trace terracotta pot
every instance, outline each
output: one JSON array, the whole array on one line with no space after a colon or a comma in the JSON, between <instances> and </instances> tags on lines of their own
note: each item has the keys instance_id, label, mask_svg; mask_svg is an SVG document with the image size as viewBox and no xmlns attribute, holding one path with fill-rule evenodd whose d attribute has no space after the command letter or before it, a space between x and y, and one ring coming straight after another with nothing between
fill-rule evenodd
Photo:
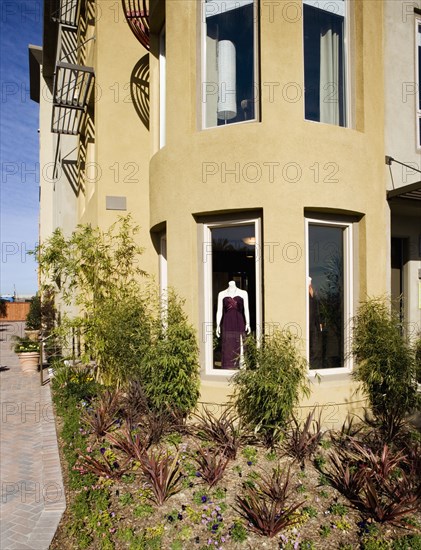
<instances>
[{"instance_id":1,"label":"terracotta pot","mask_svg":"<svg viewBox=\"0 0 421 550\"><path fill-rule=\"evenodd\" d=\"M28 373L32 372L36 373L38 369L40 355L39 352L23 352L17 354L19 358L20 364L22 368L23 372L28 372Z\"/></svg>"}]
</instances>

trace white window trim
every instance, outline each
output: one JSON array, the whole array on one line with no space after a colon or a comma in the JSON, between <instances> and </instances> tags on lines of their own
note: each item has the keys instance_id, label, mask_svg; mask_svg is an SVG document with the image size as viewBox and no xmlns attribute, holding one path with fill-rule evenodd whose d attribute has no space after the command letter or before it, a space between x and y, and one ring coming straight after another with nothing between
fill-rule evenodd
<instances>
[{"instance_id":1,"label":"white window trim","mask_svg":"<svg viewBox=\"0 0 421 550\"><path fill-rule=\"evenodd\" d=\"M351 104L352 104L352 85L351 58L352 60L351 51L351 2L348 0L344 0L344 18L345 16L344 35L345 61L345 90L346 98L345 96L346 106L345 110L346 118L346 122L343 128L352 128L353 124Z\"/></svg>"},{"instance_id":2,"label":"white window trim","mask_svg":"<svg viewBox=\"0 0 421 550\"><path fill-rule=\"evenodd\" d=\"M421 116L421 106L419 103L419 90L421 86L421 74L419 74L419 50L421 38L421 18L416 16L415 21L415 75L416 89L418 93L415 94L415 98L416 126L416 145L417 151L421 150L420 132Z\"/></svg>"},{"instance_id":3,"label":"white window trim","mask_svg":"<svg viewBox=\"0 0 421 550\"><path fill-rule=\"evenodd\" d=\"M303 3L328 12L339 15L345 16L345 4L346 4L345 0L303 0Z\"/></svg>"},{"instance_id":4,"label":"white window trim","mask_svg":"<svg viewBox=\"0 0 421 550\"><path fill-rule=\"evenodd\" d=\"M159 264L159 284L161 304L165 310L167 306L168 286L168 273L167 250L167 239L166 234L162 234L160 238Z\"/></svg>"},{"instance_id":5,"label":"white window trim","mask_svg":"<svg viewBox=\"0 0 421 550\"><path fill-rule=\"evenodd\" d=\"M250 218L252 219L230 220L219 222L204 223L203 228L203 233L202 254L204 269L204 326L212 326L212 330L210 334L213 335L213 328L216 321L213 317L212 298L212 244L210 251L208 245L212 243L212 237L211 230L216 228L231 227L246 225L254 225L256 242L255 247L256 305L256 338L258 342L261 336L262 320L262 254L263 248L261 242L261 218ZM211 376L222 377L229 377L235 374L238 370L222 369L213 369L213 338L209 337L208 330L206 334L204 349L205 367L205 374Z\"/></svg>"},{"instance_id":6,"label":"white window trim","mask_svg":"<svg viewBox=\"0 0 421 550\"><path fill-rule=\"evenodd\" d=\"M243 6L253 3L253 0L223 0L222 4L224 13ZM203 13L206 18L206 12L210 11L209 16L216 15L214 7L217 9L219 2L214 0L205 0L203 7Z\"/></svg>"},{"instance_id":7,"label":"white window trim","mask_svg":"<svg viewBox=\"0 0 421 550\"><path fill-rule=\"evenodd\" d=\"M351 100L352 102L351 69L351 61L350 42L349 38L351 35L351 9L349 0L303 0L303 3L323 10L343 16L345 20L344 29L345 69L345 85L344 89L346 106L345 109L346 122L344 126L337 126L340 128L353 128L354 123L352 115ZM305 117L305 97L303 103L303 119L309 123L320 124L331 126L336 126L336 125L323 122L310 120ZM304 57L304 11L303 9L302 38L302 51ZM331 6L338 4L337 11L334 11ZM304 74L303 72L303 87L304 85ZM303 61L303 70L304 68L304 59Z\"/></svg>"},{"instance_id":8,"label":"white window trim","mask_svg":"<svg viewBox=\"0 0 421 550\"><path fill-rule=\"evenodd\" d=\"M235 1L231 0L225 0L224 5L226 11L248 4L253 3L254 41L253 39L254 61L254 81L253 85L256 96L255 101L255 118L225 125L206 126L206 102L203 97L203 86L206 81L206 0L201 0L201 51L200 90L200 96L199 100L201 104L200 111L200 130L211 130L216 128L220 129L225 127L236 126L240 124L246 124L260 121L259 108L260 98L259 64L258 41L258 35L259 27L258 23L259 17L259 11L258 0L239 0Z\"/></svg>"},{"instance_id":9,"label":"white window trim","mask_svg":"<svg viewBox=\"0 0 421 550\"><path fill-rule=\"evenodd\" d=\"M353 362L350 351L352 331L352 325L354 296L353 273L354 268L353 255L353 222L345 222L327 221L322 219L312 218L305 218L306 265L306 270L305 287L307 290L307 278L309 275L309 226L314 225L339 227L345 229L343 248L344 258L344 286L345 290L344 303L344 367L325 369L308 369L309 376L319 375L323 375L347 374L352 372ZM306 356L308 363L310 355L308 330L309 324L309 299L308 292L306 292Z\"/></svg>"}]
</instances>

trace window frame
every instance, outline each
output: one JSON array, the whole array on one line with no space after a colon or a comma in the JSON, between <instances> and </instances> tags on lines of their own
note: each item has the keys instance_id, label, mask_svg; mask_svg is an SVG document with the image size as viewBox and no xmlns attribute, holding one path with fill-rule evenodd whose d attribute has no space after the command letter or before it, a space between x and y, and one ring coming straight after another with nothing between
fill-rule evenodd
<instances>
[{"instance_id":1,"label":"window frame","mask_svg":"<svg viewBox=\"0 0 421 550\"><path fill-rule=\"evenodd\" d=\"M208 130L245 124L260 122L261 118L260 109L260 91L259 68L259 30L260 32L259 17L260 10L259 3L260 0L252 0L253 6L253 23L254 27L253 46L253 53L254 57L253 64L253 88L255 96L255 101L254 118L242 121L212 126L206 126L206 102L203 97L204 93L203 87L206 80L206 60L207 56L206 43L206 0L200 0L200 66L199 99L200 103L199 114L200 119L198 125L200 130Z\"/></svg>"},{"instance_id":2,"label":"window frame","mask_svg":"<svg viewBox=\"0 0 421 550\"><path fill-rule=\"evenodd\" d=\"M351 221L330 220L310 216L305 218L306 269L305 274L306 304L306 356L308 363L308 375L323 375L348 374L352 372L353 362L351 352L352 320L354 312L354 223ZM344 266L343 265L344 281L344 333L344 367L321 369L310 369L310 345L309 330L310 308L307 279L309 275L309 229L311 225L344 228L343 246Z\"/></svg>"},{"instance_id":3,"label":"window frame","mask_svg":"<svg viewBox=\"0 0 421 550\"><path fill-rule=\"evenodd\" d=\"M415 20L415 76L416 88L417 92L415 95L415 99L416 103L415 107L416 119L416 147L417 151L421 151L421 102L420 98L421 82L420 56L421 40L421 17L416 17ZM420 44L418 43L420 40Z\"/></svg>"},{"instance_id":4,"label":"window frame","mask_svg":"<svg viewBox=\"0 0 421 550\"><path fill-rule=\"evenodd\" d=\"M161 302L165 302L167 298L168 286L168 271L167 248L167 236L166 231L160 235L159 240L159 253L158 257L159 269L159 286L160 292Z\"/></svg>"},{"instance_id":5,"label":"window frame","mask_svg":"<svg viewBox=\"0 0 421 550\"><path fill-rule=\"evenodd\" d=\"M219 369L213 369L213 338L210 338L206 327L212 326L212 334L217 320L213 318L212 287L212 255L213 251L209 252L207 245L212 242L212 229L228 227L235 227L247 225L254 225L256 243L255 244L255 254L256 300L255 306L256 316L256 338L259 342L262 331L262 309L263 305L262 298L262 259L261 217L255 217L249 218L229 218L225 220L211 221L203 223L202 239L202 259L203 271L202 275L203 285L203 298L204 302L202 327L204 328L202 341L204 345L203 351L204 365L204 374L210 377L229 378L239 370Z\"/></svg>"},{"instance_id":6,"label":"window frame","mask_svg":"<svg viewBox=\"0 0 421 550\"><path fill-rule=\"evenodd\" d=\"M341 0L302 0L302 16L303 20L302 25L303 76L303 88L304 92L303 111L303 118L306 122L318 124L325 124L342 128L354 128L353 111L352 77L351 70L351 58L352 60L350 39L351 35L351 19L352 13L350 0L343 0L344 9L343 11L344 23L343 39L344 57L344 62L345 66L344 71L345 84L343 88L344 92L345 109L344 110L345 122L343 126L331 123L318 121L306 118L305 76L304 41L305 43L304 28L304 4L322 9L321 5L325 4L328 6L343 1ZM327 12L332 10L323 10ZM340 13L342 9L337 12Z\"/></svg>"},{"instance_id":7,"label":"window frame","mask_svg":"<svg viewBox=\"0 0 421 550\"><path fill-rule=\"evenodd\" d=\"M166 26L164 24L159 34L159 145L160 149L164 147L166 143Z\"/></svg>"}]
</instances>

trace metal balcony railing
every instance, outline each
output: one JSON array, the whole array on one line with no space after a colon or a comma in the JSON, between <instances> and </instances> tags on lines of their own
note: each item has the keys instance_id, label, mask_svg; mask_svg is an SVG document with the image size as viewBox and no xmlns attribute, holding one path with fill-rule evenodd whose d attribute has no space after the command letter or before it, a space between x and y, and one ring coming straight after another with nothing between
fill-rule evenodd
<instances>
[{"instance_id":1,"label":"metal balcony railing","mask_svg":"<svg viewBox=\"0 0 421 550\"><path fill-rule=\"evenodd\" d=\"M69 367L75 370L89 372L94 378L96 375L97 363L92 360L87 361L83 360L81 351L82 345L81 339L85 332L81 332L80 329L72 328L70 340L69 344L71 348L67 350L68 354L63 356L62 344L57 341L57 335L53 332L46 336L40 334L38 338L40 349L38 368L40 373L40 382L41 386L49 382L54 373L54 364L55 362L64 367ZM47 368L48 378L44 379L44 372Z\"/></svg>"},{"instance_id":2,"label":"metal balcony railing","mask_svg":"<svg viewBox=\"0 0 421 550\"><path fill-rule=\"evenodd\" d=\"M83 115L86 111L93 83L94 73L93 68L89 67L81 66L59 61L56 65L56 71L54 80L53 97L53 106L51 132L55 133L77 135L80 129L80 125Z\"/></svg>"},{"instance_id":3,"label":"metal balcony railing","mask_svg":"<svg viewBox=\"0 0 421 550\"><path fill-rule=\"evenodd\" d=\"M148 50L150 49L150 38L149 15L146 0L122 0L122 4L124 13L129 26L140 43Z\"/></svg>"},{"instance_id":4,"label":"metal balcony railing","mask_svg":"<svg viewBox=\"0 0 421 550\"><path fill-rule=\"evenodd\" d=\"M65 25L73 27L77 27L80 10L80 4L81 0L54 0L54 7L51 16L53 20Z\"/></svg>"}]
</instances>

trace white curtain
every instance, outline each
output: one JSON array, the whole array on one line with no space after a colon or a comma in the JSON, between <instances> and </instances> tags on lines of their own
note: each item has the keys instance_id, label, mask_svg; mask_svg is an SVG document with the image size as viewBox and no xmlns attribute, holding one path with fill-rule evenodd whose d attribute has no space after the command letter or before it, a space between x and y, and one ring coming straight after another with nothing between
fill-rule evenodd
<instances>
[{"instance_id":1,"label":"white curtain","mask_svg":"<svg viewBox=\"0 0 421 550\"><path fill-rule=\"evenodd\" d=\"M339 125L340 121L340 91L339 86L340 80L339 69L340 71L339 52L339 35L330 29L321 35L320 52L320 122Z\"/></svg>"},{"instance_id":2,"label":"white curtain","mask_svg":"<svg viewBox=\"0 0 421 550\"><path fill-rule=\"evenodd\" d=\"M236 88L236 50L233 42L226 40L221 40L218 44L218 94L217 113L218 119L227 121L237 117Z\"/></svg>"}]
</instances>

